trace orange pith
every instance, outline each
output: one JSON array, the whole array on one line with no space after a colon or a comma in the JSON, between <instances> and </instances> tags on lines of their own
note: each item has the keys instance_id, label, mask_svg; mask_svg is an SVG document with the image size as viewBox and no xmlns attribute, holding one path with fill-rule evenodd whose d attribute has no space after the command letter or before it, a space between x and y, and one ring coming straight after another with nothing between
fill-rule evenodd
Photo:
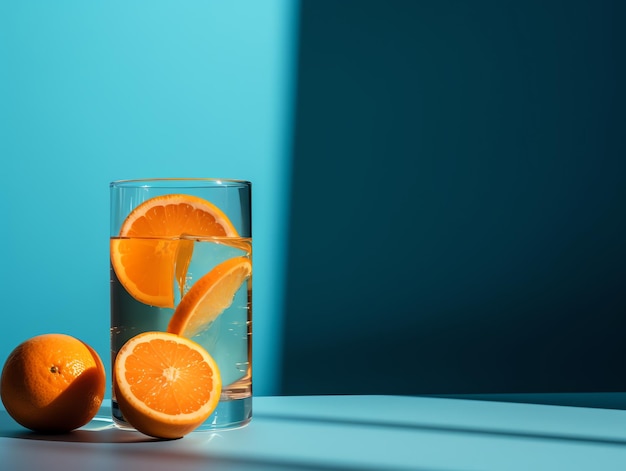
<instances>
[{"instance_id":1,"label":"orange pith","mask_svg":"<svg viewBox=\"0 0 626 471\"><path fill-rule=\"evenodd\" d=\"M67 432L84 425L94 417L100 408L104 395L106 383L104 365L96 352L88 345L73 337L62 334L47 334L34 337L23 342L12 351L4 365L1 378L0 391L7 412L19 423L25 427L36 431L47 432Z\"/></svg>"},{"instance_id":2,"label":"orange pith","mask_svg":"<svg viewBox=\"0 0 626 471\"><path fill-rule=\"evenodd\" d=\"M201 346L190 340L173 334L162 332L147 332L138 335L127 342L118 353L114 366L114 392L121 411L127 421L138 430L148 435L160 438L179 438L197 428L213 411L218 403L221 392L221 377L215 361Z\"/></svg>"},{"instance_id":3,"label":"orange pith","mask_svg":"<svg viewBox=\"0 0 626 471\"><path fill-rule=\"evenodd\" d=\"M237 231L224 213L213 204L199 197L180 194L171 194L152 198L138 205L127 217L121 227L118 238L111 239L110 248L112 266L119 281L134 298L143 303L159 307L174 307L174 278L181 280L185 276L181 271L185 264L175 265L180 236L185 235L208 237L238 237Z\"/></svg>"},{"instance_id":4,"label":"orange pith","mask_svg":"<svg viewBox=\"0 0 626 471\"><path fill-rule=\"evenodd\" d=\"M225 310L230 306L236 293L244 282L251 276L252 267L250 259L246 257L234 257L223 262L215 267L197 281L185 295L177 307L168 325L168 332L174 333L190 338L201 332Z\"/></svg>"}]
</instances>

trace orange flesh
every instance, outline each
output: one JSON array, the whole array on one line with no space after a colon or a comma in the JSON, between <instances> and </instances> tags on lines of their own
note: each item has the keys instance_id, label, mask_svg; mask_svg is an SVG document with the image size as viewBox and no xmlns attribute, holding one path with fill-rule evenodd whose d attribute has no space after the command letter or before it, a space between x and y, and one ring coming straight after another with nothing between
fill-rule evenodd
<instances>
[{"instance_id":1,"label":"orange flesh","mask_svg":"<svg viewBox=\"0 0 626 471\"><path fill-rule=\"evenodd\" d=\"M184 281L185 261L174 267L178 248L181 243L177 238L184 234L206 237L237 237L237 231L224 213L209 202L197 197L186 195L172 194L152 198L137 206L126 218L120 230L119 238L110 240L111 262L119 281L133 297L142 303L159 307L174 307L174 276L179 285ZM191 257L191 251L186 256Z\"/></svg>"},{"instance_id":2,"label":"orange flesh","mask_svg":"<svg viewBox=\"0 0 626 471\"><path fill-rule=\"evenodd\" d=\"M251 274L251 261L245 257L236 257L227 260L218 265L197 281L183 298L170 320L168 327L169 332L190 338L201 332L225 310L230 306L236 293Z\"/></svg>"},{"instance_id":3,"label":"orange flesh","mask_svg":"<svg viewBox=\"0 0 626 471\"><path fill-rule=\"evenodd\" d=\"M121 412L130 425L147 435L162 438L179 438L192 431L208 418L219 402L222 386L220 372L214 360L202 346L188 339L170 333L153 331L139 334L132 338L120 349L113 366L114 393Z\"/></svg>"},{"instance_id":4,"label":"orange flesh","mask_svg":"<svg viewBox=\"0 0 626 471\"><path fill-rule=\"evenodd\" d=\"M205 211L200 210L188 204L180 203L161 206L156 206L150 209L142 216L136 219L124 235L130 237L144 237L148 235L152 235L162 237L177 237L184 233L196 235L227 236L226 231L222 225L218 223L213 215Z\"/></svg>"},{"instance_id":5,"label":"orange flesh","mask_svg":"<svg viewBox=\"0 0 626 471\"><path fill-rule=\"evenodd\" d=\"M212 393L213 372L203 359L201 355L185 346L166 340L157 339L136 346L133 352L126 360L126 368L125 379L130 384L133 395L144 402L151 409L171 415L192 413L209 401ZM211 387L197 388L198 384L210 384Z\"/></svg>"}]
</instances>

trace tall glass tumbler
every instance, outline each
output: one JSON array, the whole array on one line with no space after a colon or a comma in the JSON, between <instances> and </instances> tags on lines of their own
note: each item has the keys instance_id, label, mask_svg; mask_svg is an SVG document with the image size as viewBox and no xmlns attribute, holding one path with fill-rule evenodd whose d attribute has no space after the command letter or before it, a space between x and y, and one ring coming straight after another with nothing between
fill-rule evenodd
<instances>
[{"instance_id":1,"label":"tall glass tumbler","mask_svg":"<svg viewBox=\"0 0 626 471\"><path fill-rule=\"evenodd\" d=\"M197 430L210 430L239 427L249 422L252 416L252 244L251 221L251 183L244 180L195 179L151 179L118 181L110 183L111 326L110 330L112 365L120 348L135 335L149 331L169 331L192 339L205 348L218 364L223 386L219 404L213 413ZM113 420L120 428L131 428L120 412L113 392L112 402ZM235 272L239 277L228 276Z\"/></svg>"}]
</instances>

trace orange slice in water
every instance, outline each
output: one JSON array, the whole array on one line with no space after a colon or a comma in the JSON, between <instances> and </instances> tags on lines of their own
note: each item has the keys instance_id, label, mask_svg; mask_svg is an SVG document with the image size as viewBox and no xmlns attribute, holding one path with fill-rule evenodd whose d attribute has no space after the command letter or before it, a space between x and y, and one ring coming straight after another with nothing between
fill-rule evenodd
<instances>
[{"instance_id":1,"label":"orange slice in water","mask_svg":"<svg viewBox=\"0 0 626 471\"><path fill-rule=\"evenodd\" d=\"M206 350L193 341L173 334L162 332L145 332L130 339L120 350L115 360L113 373L115 398L124 417L133 427L144 434L159 438L179 438L194 430L206 420L215 409L219 401L222 386L220 374L216 363Z\"/></svg>"},{"instance_id":2,"label":"orange slice in water","mask_svg":"<svg viewBox=\"0 0 626 471\"><path fill-rule=\"evenodd\" d=\"M252 267L250 259L245 257L234 257L221 263L199 279L195 283L183 297L170 320L167 331L190 338L201 332L225 310L232 304L234 296L242 285L251 275Z\"/></svg>"},{"instance_id":3,"label":"orange slice in water","mask_svg":"<svg viewBox=\"0 0 626 471\"><path fill-rule=\"evenodd\" d=\"M213 204L199 197L180 194L170 194L149 199L138 206L130 213L122 225L118 238L111 239L110 248L112 266L120 282L131 295L140 302L159 307L174 307L174 276L180 283L185 274L181 272L187 264L183 263L174 268L179 244L177 238L184 234L207 237L238 237L237 231L226 215ZM190 257L192 253L187 249L185 256Z\"/></svg>"}]
</instances>

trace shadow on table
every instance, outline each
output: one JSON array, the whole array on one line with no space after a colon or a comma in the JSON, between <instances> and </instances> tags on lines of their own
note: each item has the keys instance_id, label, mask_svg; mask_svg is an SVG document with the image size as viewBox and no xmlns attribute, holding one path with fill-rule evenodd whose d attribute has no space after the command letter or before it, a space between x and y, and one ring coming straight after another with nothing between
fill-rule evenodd
<instances>
[{"instance_id":1,"label":"shadow on table","mask_svg":"<svg viewBox=\"0 0 626 471\"><path fill-rule=\"evenodd\" d=\"M579 407L599 409L622 410L626 410L626 392L599 392L597 393L527 393L513 394L509 393L503 394L434 394L425 396L432 397L467 399L500 402L534 404Z\"/></svg>"},{"instance_id":2,"label":"shadow on table","mask_svg":"<svg viewBox=\"0 0 626 471\"><path fill-rule=\"evenodd\" d=\"M533 429L525 428L518 429L501 424L488 425L477 422L470 424L462 420L445 423L435 421L411 419L408 415L402 419L350 418L324 414L310 415L306 413L294 414L275 411L268 413L257 413L256 417L266 420L285 421L293 421L316 424L330 424L347 427L382 428L400 430L499 437L594 444L626 446L626 435L610 433L581 433L564 429L560 430L545 430L539 422ZM495 403L502 402L524 404L565 406L575 408L624 410L626 398L625 393L603 393L595 395L591 394L537 395L468 395L416 396L425 398L458 399L463 400Z\"/></svg>"},{"instance_id":3,"label":"shadow on table","mask_svg":"<svg viewBox=\"0 0 626 471\"><path fill-rule=\"evenodd\" d=\"M208 465L213 469L227 469L231 471L278 471L282 470L299 471L364 471L363 467L355 467L348 464L336 465L327 465L323 463L311 463L289 460L281 460L265 457L253 458L242 456L207 456L187 447L180 448L174 443L179 440L161 440L149 437L138 432L119 430L107 419L97 417L84 427L65 434L43 434L29 431L16 423L5 410L0 410L0 437L19 439L17 448L32 440L41 440L43 449L49 459L55 459L58 453L64 453L63 448L54 447L53 442L121 444L126 443L171 442L171 445L164 444L148 449L152 459L152 471L170 470L187 471L203 469ZM115 447L115 454L122 459L129 469L142 469L146 451L144 447ZM90 453L110 453L111 448L106 448L79 447L72 449L73 458L79 463ZM210 441L220 434L207 433L190 440L201 444Z\"/></svg>"},{"instance_id":4,"label":"shadow on table","mask_svg":"<svg viewBox=\"0 0 626 471\"><path fill-rule=\"evenodd\" d=\"M326 417L318 418L307 416L286 416L263 414L262 418L274 420L291 420L302 422L319 423L352 426L375 427L412 430L417 431L451 433L506 437L524 439L533 439L553 441L580 442L603 445L617 445L622 446L626 445L626 439L612 438L604 438L581 435L517 431L475 426L477 427L431 424L425 423L421 424L417 423L410 424L391 422L357 420L335 419Z\"/></svg>"},{"instance_id":5,"label":"shadow on table","mask_svg":"<svg viewBox=\"0 0 626 471\"><path fill-rule=\"evenodd\" d=\"M99 443L135 443L140 442L163 441L158 439L147 436L137 432L121 430L115 427L110 419L97 416L90 423L79 429L66 433L56 434L40 433L31 431L21 426L14 421L6 411L0 409L0 437L34 440L68 442Z\"/></svg>"}]
</instances>

